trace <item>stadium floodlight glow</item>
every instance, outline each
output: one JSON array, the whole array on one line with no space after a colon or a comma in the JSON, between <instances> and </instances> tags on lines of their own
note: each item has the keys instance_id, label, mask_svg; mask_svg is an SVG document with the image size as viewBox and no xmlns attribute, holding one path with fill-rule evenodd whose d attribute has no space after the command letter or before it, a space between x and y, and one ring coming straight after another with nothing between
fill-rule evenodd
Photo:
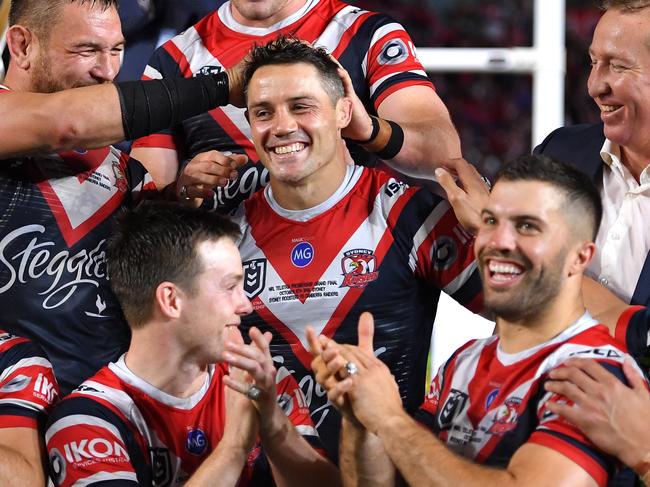
<instances>
[{"instance_id":1,"label":"stadium floodlight glow","mask_svg":"<svg viewBox=\"0 0 650 487\"><path fill-rule=\"evenodd\" d=\"M564 81L566 70L565 32L565 0L535 0L533 22L533 47L493 48L437 48L417 47L418 58L428 72L480 72L514 74L530 73L533 77L532 144L534 146L541 142L546 135L554 129L564 125Z\"/></svg>"}]
</instances>

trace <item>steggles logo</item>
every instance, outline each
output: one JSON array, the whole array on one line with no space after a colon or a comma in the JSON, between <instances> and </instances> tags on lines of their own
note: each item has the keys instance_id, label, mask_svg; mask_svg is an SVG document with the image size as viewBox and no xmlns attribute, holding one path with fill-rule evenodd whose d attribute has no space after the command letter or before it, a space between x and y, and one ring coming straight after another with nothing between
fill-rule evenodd
<instances>
[{"instance_id":1,"label":"steggles logo","mask_svg":"<svg viewBox=\"0 0 650 487\"><path fill-rule=\"evenodd\" d=\"M79 287L89 285L98 288L100 280L107 280L105 266L105 253L103 249L105 239L101 240L91 251L84 249L74 254L67 250L63 250L57 253L51 252L55 247L55 243L50 241L41 241L35 236L27 242L23 249L12 255L6 255L7 249L22 237L32 233L43 234L46 228L41 225L28 225L10 232L0 242L0 273L4 274L8 271L9 279L5 282L0 282L0 294L5 293L15 285L19 283L24 284L31 280L51 278L51 282L48 288L38 294L44 295L42 305L44 309L54 309L64 304L75 292Z\"/></svg>"}]
</instances>

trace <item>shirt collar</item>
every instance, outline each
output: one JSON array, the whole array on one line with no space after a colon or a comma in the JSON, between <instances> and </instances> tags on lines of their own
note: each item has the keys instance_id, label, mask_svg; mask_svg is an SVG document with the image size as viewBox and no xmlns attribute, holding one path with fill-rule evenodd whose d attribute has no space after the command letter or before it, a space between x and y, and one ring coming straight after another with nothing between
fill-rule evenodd
<instances>
[{"instance_id":1,"label":"shirt collar","mask_svg":"<svg viewBox=\"0 0 650 487\"><path fill-rule=\"evenodd\" d=\"M600 151L600 156L603 161L611 170L615 171L624 178L629 172L622 163L620 153L620 146L606 138ZM650 184L650 164L648 164L641 174L639 184L640 186L644 186Z\"/></svg>"}]
</instances>

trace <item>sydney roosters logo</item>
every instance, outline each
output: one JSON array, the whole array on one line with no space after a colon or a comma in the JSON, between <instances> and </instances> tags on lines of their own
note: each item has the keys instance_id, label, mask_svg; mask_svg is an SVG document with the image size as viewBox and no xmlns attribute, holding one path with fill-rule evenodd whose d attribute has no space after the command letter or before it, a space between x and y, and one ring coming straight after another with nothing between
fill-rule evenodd
<instances>
[{"instance_id":1,"label":"sydney roosters logo","mask_svg":"<svg viewBox=\"0 0 650 487\"><path fill-rule=\"evenodd\" d=\"M341 287L365 288L367 284L378 278L378 271L376 271L376 257L371 250L365 249L356 249L345 252L341 263L344 277Z\"/></svg>"},{"instance_id":2,"label":"sydney roosters logo","mask_svg":"<svg viewBox=\"0 0 650 487\"><path fill-rule=\"evenodd\" d=\"M522 402L521 398L511 397L506 400L505 403L498 408L495 414L492 426L489 428L488 432L492 434L501 435L515 428L518 420L518 409Z\"/></svg>"}]
</instances>

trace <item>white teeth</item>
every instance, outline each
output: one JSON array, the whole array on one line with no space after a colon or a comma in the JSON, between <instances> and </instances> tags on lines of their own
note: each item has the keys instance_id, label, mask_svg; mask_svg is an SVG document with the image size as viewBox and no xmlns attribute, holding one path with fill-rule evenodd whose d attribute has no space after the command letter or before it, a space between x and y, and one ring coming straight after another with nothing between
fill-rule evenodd
<instances>
[{"instance_id":1,"label":"white teeth","mask_svg":"<svg viewBox=\"0 0 650 487\"><path fill-rule=\"evenodd\" d=\"M600 107L602 112L612 112L620 108L622 106L618 105L614 106L615 105L601 105Z\"/></svg>"},{"instance_id":2,"label":"white teeth","mask_svg":"<svg viewBox=\"0 0 650 487\"><path fill-rule=\"evenodd\" d=\"M272 150L277 154L286 154L294 152L297 152L301 150L305 147L305 144L301 143L295 143L290 145L284 146L276 147Z\"/></svg>"},{"instance_id":3,"label":"white teeth","mask_svg":"<svg viewBox=\"0 0 650 487\"><path fill-rule=\"evenodd\" d=\"M518 275L522 273L521 269L511 264L503 264L492 262L491 261L489 265L489 269L492 273L499 274L511 274Z\"/></svg>"}]
</instances>

